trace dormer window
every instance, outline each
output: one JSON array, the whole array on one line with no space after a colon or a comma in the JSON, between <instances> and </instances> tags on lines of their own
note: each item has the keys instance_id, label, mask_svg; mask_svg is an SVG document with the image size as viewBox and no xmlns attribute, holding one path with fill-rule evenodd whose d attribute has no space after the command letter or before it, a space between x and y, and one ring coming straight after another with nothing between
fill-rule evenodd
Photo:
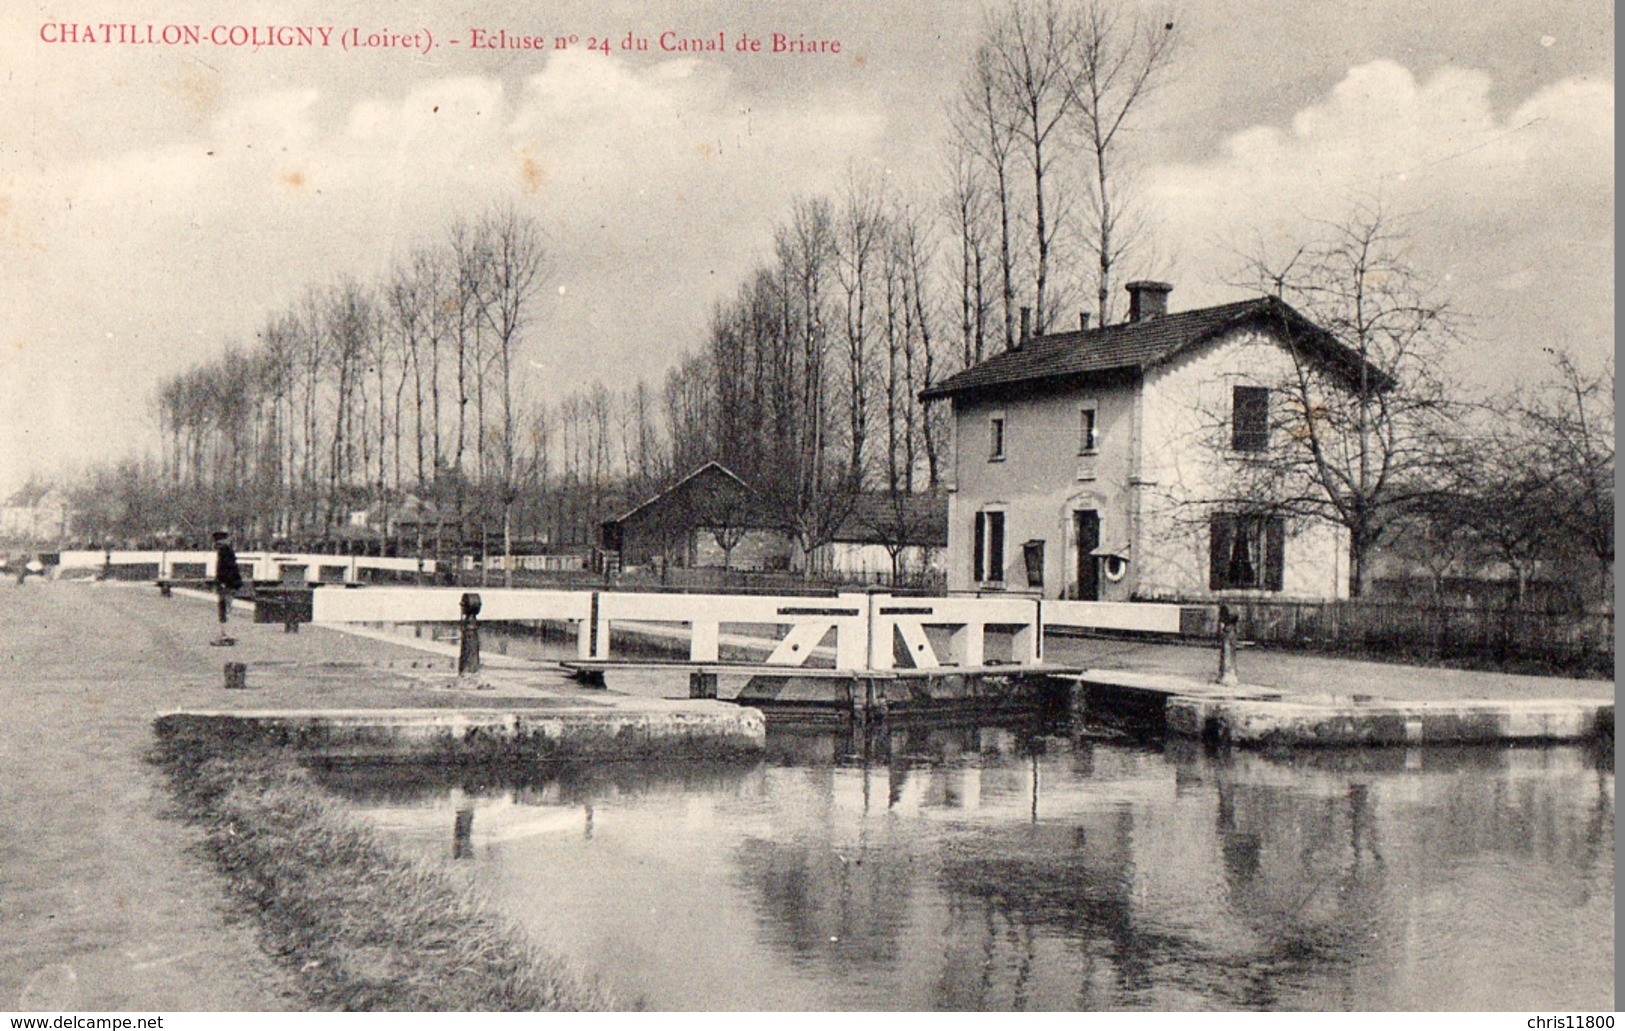
<instances>
[{"instance_id":1,"label":"dormer window","mask_svg":"<svg viewBox=\"0 0 1625 1031\"><path fill-rule=\"evenodd\" d=\"M1005 434L1006 422L1004 413L1000 412L991 416L989 424L989 461L1003 461L1006 456L1005 449L1006 445Z\"/></svg>"},{"instance_id":2,"label":"dormer window","mask_svg":"<svg viewBox=\"0 0 1625 1031\"><path fill-rule=\"evenodd\" d=\"M1233 387L1232 422L1232 448L1237 451L1257 452L1267 450L1269 439L1269 388L1240 385Z\"/></svg>"}]
</instances>

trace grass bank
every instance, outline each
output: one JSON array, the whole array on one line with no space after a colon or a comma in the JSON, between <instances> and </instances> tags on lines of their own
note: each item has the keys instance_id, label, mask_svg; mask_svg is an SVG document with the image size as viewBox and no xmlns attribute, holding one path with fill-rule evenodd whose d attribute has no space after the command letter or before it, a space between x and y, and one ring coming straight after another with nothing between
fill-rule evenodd
<instances>
[{"instance_id":1,"label":"grass bank","mask_svg":"<svg viewBox=\"0 0 1625 1031\"><path fill-rule=\"evenodd\" d=\"M323 792L290 760L261 751L205 756L176 749L161 749L154 758L167 774L185 818L202 827L210 856L229 880L231 890L258 917L266 949L295 971L314 1008L345 1010L468 1011L600 1010L617 1008L616 1000L556 957L540 950L444 870L392 849L376 831Z\"/></svg>"}]
</instances>

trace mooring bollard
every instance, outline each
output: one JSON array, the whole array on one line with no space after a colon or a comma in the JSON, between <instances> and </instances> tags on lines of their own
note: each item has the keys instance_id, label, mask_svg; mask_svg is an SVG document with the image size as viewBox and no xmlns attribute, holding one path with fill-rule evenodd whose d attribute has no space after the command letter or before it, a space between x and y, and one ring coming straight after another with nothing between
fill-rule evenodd
<instances>
[{"instance_id":1,"label":"mooring bollard","mask_svg":"<svg viewBox=\"0 0 1625 1031\"><path fill-rule=\"evenodd\" d=\"M472 830L474 818L474 810L471 804L457 807L454 814L453 858L458 859L471 858L474 854L472 839Z\"/></svg>"},{"instance_id":2,"label":"mooring bollard","mask_svg":"<svg viewBox=\"0 0 1625 1031\"><path fill-rule=\"evenodd\" d=\"M476 593L463 593L460 604L462 616L460 630L460 645L457 672L461 675L478 673L480 669L480 642L477 618L482 606L480 595Z\"/></svg>"},{"instance_id":3,"label":"mooring bollard","mask_svg":"<svg viewBox=\"0 0 1625 1031\"><path fill-rule=\"evenodd\" d=\"M1219 608L1219 671L1216 683L1227 686L1235 686L1238 682L1236 667L1236 641L1240 615L1230 610L1227 605L1221 604Z\"/></svg>"},{"instance_id":4,"label":"mooring bollard","mask_svg":"<svg viewBox=\"0 0 1625 1031\"><path fill-rule=\"evenodd\" d=\"M226 662L224 666L224 689L247 689L246 679L247 664L240 662Z\"/></svg>"}]
</instances>

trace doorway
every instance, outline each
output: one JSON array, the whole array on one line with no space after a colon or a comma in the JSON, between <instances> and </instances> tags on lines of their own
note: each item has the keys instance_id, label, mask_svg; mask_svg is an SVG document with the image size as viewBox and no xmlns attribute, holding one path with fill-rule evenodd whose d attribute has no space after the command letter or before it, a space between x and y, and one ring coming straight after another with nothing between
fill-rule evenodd
<instances>
[{"instance_id":1,"label":"doorway","mask_svg":"<svg viewBox=\"0 0 1625 1031\"><path fill-rule=\"evenodd\" d=\"M1100 596L1100 575L1098 558L1093 554L1100 544L1100 518L1097 510L1079 510L1074 513L1076 547L1077 551L1077 599L1088 601L1098 601Z\"/></svg>"}]
</instances>

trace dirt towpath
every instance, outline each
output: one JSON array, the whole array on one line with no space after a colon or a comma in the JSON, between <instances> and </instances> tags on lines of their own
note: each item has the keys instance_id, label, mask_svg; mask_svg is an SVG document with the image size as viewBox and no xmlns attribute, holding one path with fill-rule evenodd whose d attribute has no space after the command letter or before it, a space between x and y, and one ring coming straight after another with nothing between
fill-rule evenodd
<instances>
[{"instance_id":1,"label":"dirt towpath","mask_svg":"<svg viewBox=\"0 0 1625 1031\"><path fill-rule=\"evenodd\" d=\"M162 600L150 586L32 581L0 588L0 842L0 1010L67 1011L271 1010L303 1007L288 976L257 947L253 922L233 912L222 881L197 850L198 838L186 824L165 815L169 797L157 770L146 763L153 716L164 710L219 702L225 661L308 663L422 659L412 650L310 628L296 636L234 616L235 649L209 647L215 631L213 606L182 598ZM362 678L352 669L342 679L353 685Z\"/></svg>"}]
</instances>

